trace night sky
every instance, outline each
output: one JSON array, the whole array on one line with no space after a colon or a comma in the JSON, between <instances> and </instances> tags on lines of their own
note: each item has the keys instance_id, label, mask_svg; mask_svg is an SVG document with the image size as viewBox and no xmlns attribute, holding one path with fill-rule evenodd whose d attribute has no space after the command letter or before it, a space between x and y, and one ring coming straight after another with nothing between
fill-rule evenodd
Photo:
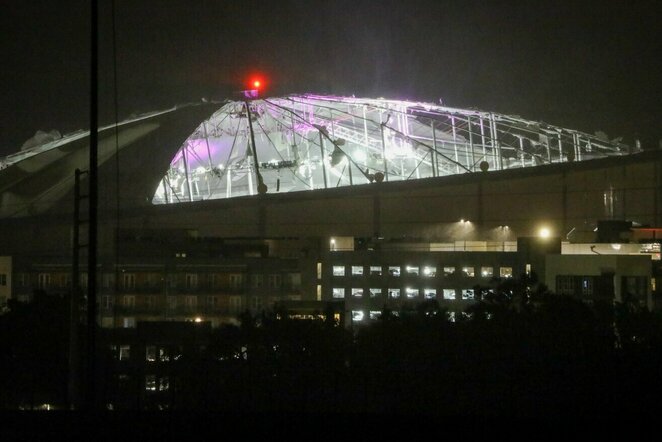
<instances>
[{"instance_id":1,"label":"night sky","mask_svg":"<svg viewBox=\"0 0 662 442\"><path fill-rule=\"evenodd\" d=\"M115 0L117 96L119 118L205 98L222 99L243 87L242 82L250 72L262 72L268 80L268 95L308 92L437 101L442 98L445 105L502 112L591 132L602 129L612 138L622 136L627 143L640 136L646 148L656 148L662 133L662 15L655 1L522 1L333 1L299 0L249 1ZM0 109L2 116L0 155L15 152L37 130L58 130L65 133L88 127L89 59L89 5L85 0L31 1L3 1L0 21L3 29ZM102 125L114 119L113 45L110 0L100 10L100 109Z\"/></svg>"}]
</instances>

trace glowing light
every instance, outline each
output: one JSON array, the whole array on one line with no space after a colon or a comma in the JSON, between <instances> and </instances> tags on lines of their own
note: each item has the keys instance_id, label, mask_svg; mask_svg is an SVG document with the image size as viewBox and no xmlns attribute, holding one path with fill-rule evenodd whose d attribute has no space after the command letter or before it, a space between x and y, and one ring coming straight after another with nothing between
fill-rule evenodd
<instances>
[{"instance_id":1,"label":"glowing light","mask_svg":"<svg viewBox=\"0 0 662 442\"><path fill-rule=\"evenodd\" d=\"M362 150L358 150L354 152L353 158L355 161L364 163L367 159L367 157L366 153Z\"/></svg>"},{"instance_id":2,"label":"glowing light","mask_svg":"<svg viewBox=\"0 0 662 442\"><path fill-rule=\"evenodd\" d=\"M611 244L612 249L616 250L620 250L621 248L621 244L615 243L616 244Z\"/></svg>"},{"instance_id":3,"label":"glowing light","mask_svg":"<svg viewBox=\"0 0 662 442\"><path fill-rule=\"evenodd\" d=\"M551 236L551 232L549 228L545 227L543 227L539 229L538 233L539 237L544 238L548 238Z\"/></svg>"},{"instance_id":4,"label":"glowing light","mask_svg":"<svg viewBox=\"0 0 662 442\"><path fill-rule=\"evenodd\" d=\"M261 85L261 82L259 80L255 80L254 82L253 80L253 85L254 87L259 89Z\"/></svg>"},{"instance_id":5,"label":"glowing light","mask_svg":"<svg viewBox=\"0 0 662 442\"><path fill-rule=\"evenodd\" d=\"M202 322L202 318L200 317L196 317L194 321L197 323L198 323Z\"/></svg>"}]
</instances>

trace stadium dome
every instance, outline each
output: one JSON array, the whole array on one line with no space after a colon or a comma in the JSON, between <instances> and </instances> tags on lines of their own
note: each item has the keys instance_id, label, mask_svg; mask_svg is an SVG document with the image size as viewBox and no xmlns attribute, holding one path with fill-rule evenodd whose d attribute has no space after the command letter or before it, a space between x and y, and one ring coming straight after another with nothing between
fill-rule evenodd
<instances>
[{"instance_id":1,"label":"stadium dome","mask_svg":"<svg viewBox=\"0 0 662 442\"><path fill-rule=\"evenodd\" d=\"M304 94L282 97L227 102L197 127L172 159L152 198L154 204L228 198L265 193L300 191L366 184L376 181L401 181L482 171L529 167L544 164L585 160L629 153L627 146L574 130L496 113L453 108L420 102Z\"/></svg>"},{"instance_id":2,"label":"stadium dome","mask_svg":"<svg viewBox=\"0 0 662 442\"><path fill-rule=\"evenodd\" d=\"M273 194L363 185L373 182L394 182L578 161L634 153L628 146L582 132L497 113L453 108L423 102L304 94L264 98L248 98L235 101L193 103L134 117L99 129L98 157L99 161L100 209L116 207L117 200L123 209L185 202L225 199L266 193ZM19 152L0 159L0 217L19 217L71 210L74 169L88 169L89 130L61 136L49 136L25 145Z\"/></svg>"}]
</instances>

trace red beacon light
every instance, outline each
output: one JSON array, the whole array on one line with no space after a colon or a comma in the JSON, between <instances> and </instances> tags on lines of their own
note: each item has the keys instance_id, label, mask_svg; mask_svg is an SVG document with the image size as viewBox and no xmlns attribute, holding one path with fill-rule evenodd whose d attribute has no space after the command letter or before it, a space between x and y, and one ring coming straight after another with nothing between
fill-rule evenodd
<instances>
[{"instance_id":1,"label":"red beacon light","mask_svg":"<svg viewBox=\"0 0 662 442\"><path fill-rule=\"evenodd\" d=\"M258 98L260 92L263 87L263 81L258 78L253 78L248 83L248 89L242 92L245 98L254 99Z\"/></svg>"}]
</instances>

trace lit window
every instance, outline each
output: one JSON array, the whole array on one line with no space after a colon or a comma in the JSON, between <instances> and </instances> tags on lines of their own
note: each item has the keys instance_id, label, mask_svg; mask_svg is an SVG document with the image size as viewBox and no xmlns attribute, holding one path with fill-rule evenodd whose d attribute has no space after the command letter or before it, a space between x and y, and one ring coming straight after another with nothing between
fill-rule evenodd
<instances>
[{"instance_id":1,"label":"lit window","mask_svg":"<svg viewBox=\"0 0 662 442\"><path fill-rule=\"evenodd\" d=\"M485 267L481 267L481 276L485 278L491 278L493 275L493 267L487 267L483 266Z\"/></svg>"},{"instance_id":2,"label":"lit window","mask_svg":"<svg viewBox=\"0 0 662 442\"><path fill-rule=\"evenodd\" d=\"M417 298L419 295L419 290L415 288L406 288L405 293L406 291L406 297L410 299L415 298Z\"/></svg>"},{"instance_id":3,"label":"lit window","mask_svg":"<svg viewBox=\"0 0 662 442\"><path fill-rule=\"evenodd\" d=\"M443 299L446 300L455 300L456 298L456 296L455 289L443 289Z\"/></svg>"},{"instance_id":4,"label":"lit window","mask_svg":"<svg viewBox=\"0 0 662 442\"><path fill-rule=\"evenodd\" d=\"M467 320L471 319L473 317L473 313L463 312L461 312L461 315L462 319Z\"/></svg>"},{"instance_id":5,"label":"lit window","mask_svg":"<svg viewBox=\"0 0 662 442\"><path fill-rule=\"evenodd\" d=\"M401 270L399 266L389 266L389 275L399 277L400 275Z\"/></svg>"},{"instance_id":6,"label":"lit window","mask_svg":"<svg viewBox=\"0 0 662 442\"><path fill-rule=\"evenodd\" d=\"M370 320L376 320L380 318L382 313L381 311L371 311L370 310L369 315Z\"/></svg>"},{"instance_id":7,"label":"lit window","mask_svg":"<svg viewBox=\"0 0 662 442\"><path fill-rule=\"evenodd\" d=\"M352 288L351 291L352 296L355 297L362 297L363 293L363 289L361 288Z\"/></svg>"},{"instance_id":8,"label":"lit window","mask_svg":"<svg viewBox=\"0 0 662 442\"><path fill-rule=\"evenodd\" d=\"M153 346L146 346L146 361L151 362L155 362L157 358L157 351L156 346L151 345Z\"/></svg>"},{"instance_id":9,"label":"lit window","mask_svg":"<svg viewBox=\"0 0 662 442\"><path fill-rule=\"evenodd\" d=\"M159 383L158 388L159 391L167 391L169 388L169 378L168 376L164 376L159 379Z\"/></svg>"},{"instance_id":10,"label":"lit window","mask_svg":"<svg viewBox=\"0 0 662 442\"><path fill-rule=\"evenodd\" d=\"M136 325L135 317L124 317L123 320L123 327L126 328L134 328Z\"/></svg>"},{"instance_id":11,"label":"lit window","mask_svg":"<svg viewBox=\"0 0 662 442\"><path fill-rule=\"evenodd\" d=\"M317 301L321 301L322 299L322 287L319 283L316 288L316 297Z\"/></svg>"},{"instance_id":12,"label":"lit window","mask_svg":"<svg viewBox=\"0 0 662 442\"><path fill-rule=\"evenodd\" d=\"M449 276L453 275L455 272L455 267L446 266L448 267L444 267L444 276L448 277Z\"/></svg>"},{"instance_id":13,"label":"lit window","mask_svg":"<svg viewBox=\"0 0 662 442\"><path fill-rule=\"evenodd\" d=\"M333 276L345 276L345 267L343 266L333 266Z\"/></svg>"},{"instance_id":14,"label":"lit window","mask_svg":"<svg viewBox=\"0 0 662 442\"><path fill-rule=\"evenodd\" d=\"M526 264L525 271L526 275L530 275L531 273L531 264Z\"/></svg>"},{"instance_id":15,"label":"lit window","mask_svg":"<svg viewBox=\"0 0 662 442\"><path fill-rule=\"evenodd\" d=\"M418 276L419 274L419 267L417 266L406 266L405 268L406 272L407 273L405 274Z\"/></svg>"},{"instance_id":16,"label":"lit window","mask_svg":"<svg viewBox=\"0 0 662 442\"><path fill-rule=\"evenodd\" d=\"M323 263L319 262L317 264L317 279L321 279L322 277L322 264Z\"/></svg>"},{"instance_id":17,"label":"lit window","mask_svg":"<svg viewBox=\"0 0 662 442\"><path fill-rule=\"evenodd\" d=\"M466 277L473 277L475 276L474 271L474 267L466 266L467 267L462 267L462 274Z\"/></svg>"},{"instance_id":18,"label":"lit window","mask_svg":"<svg viewBox=\"0 0 662 442\"><path fill-rule=\"evenodd\" d=\"M370 275L375 276L381 276L382 274L382 267L380 266L370 266Z\"/></svg>"},{"instance_id":19,"label":"lit window","mask_svg":"<svg viewBox=\"0 0 662 442\"><path fill-rule=\"evenodd\" d=\"M583 277L582 280L582 295L587 296L592 296L593 294L593 278L591 277Z\"/></svg>"},{"instance_id":20,"label":"lit window","mask_svg":"<svg viewBox=\"0 0 662 442\"><path fill-rule=\"evenodd\" d=\"M389 288L388 291L388 297L391 298L399 298L400 296L400 289L398 288Z\"/></svg>"},{"instance_id":21,"label":"lit window","mask_svg":"<svg viewBox=\"0 0 662 442\"><path fill-rule=\"evenodd\" d=\"M352 275L356 276L360 276L363 275L363 266L352 266Z\"/></svg>"},{"instance_id":22,"label":"lit window","mask_svg":"<svg viewBox=\"0 0 662 442\"><path fill-rule=\"evenodd\" d=\"M512 267L500 267L500 277L503 278L511 278L513 274L513 272Z\"/></svg>"},{"instance_id":23,"label":"lit window","mask_svg":"<svg viewBox=\"0 0 662 442\"><path fill-rule=\"evenodd\" d=\"M345 289L343 288L333 288L332 291L332 297L338 299L344 298L345 296Z\"/></svg>"},{"instance_id":24,"label":"lit window","mask_svg":"<svg viewBox=\"0 0 662 442\"><path fill-rule=\"evenodd\" d=\"M130 346L128 345L120 345L119 348L119 354L118 356L120 361L129 360L130 356Z\"/></svg>"},{"instance_id":25,"label":"lit window","mask_svg":"<svg viewBox=\"0 0 662 442\"><path fill-rule=\"evenodd\" d=\"M355 321L362 321L364 318L364 312L362 311L352 311L352 320Z\"/></svg>"},{"instance_id":26,"label":"lit window","mask_svg":"<svg viewBox=\"0 0 662 442\"><path fill-rule=\"evenodd\" d=\"M474 298L474 290L472 289L466 289L462 290L462 299L465 300L473 300Z\"/></svg>"},{"instance_id":27,"label":"lit window","mask_svg":"<svg viewBox=\"0 0 662 442\"><path fill-rule=\"evenodd\" d=\"M436 267L432 266L424 266L423 269L423 276L428 277L435 277L436 275Z\"/></svg>"},{"instance_id":28,"label":"lit window","mask_svg":"<svg viewBox=\"0 0 662 442\"><path fill-rule=\"evenodd\" d=\"M152 375L147 375L145 378L145 390L150 391L155 391L157 390L156 381L156 376Z\"/></svg>"},{"instance_id":29,"label":"lit window","mask_svg":"<svg viewBox=\"0 0 662 442\"><path fill-rule=\"evenodd\" d=\"M436 289L424 289L424 298L427 299L436 299Z\"/></svg>"},{"instance_id":30,"label":"lit window","mask_svg":"<svg viewBox=\"0 0 662 442\"><path fill-rule=\"evenodd\" d=\"M164 362L166 362L170 361L170 355L166 348L164 347L160 347L158 350L159 361Z\"/></svg>"},{"instance_id":31,"label":"lit window","mask_svg":"<svg viewBox=\"0 0 662 442\"><path fill-rule=\"evenodd\" d=\"M455 322L456 318L456 316L455 312L451 312L453 311L447 313L447 314L449 322Z\"/></svg>"},{"instance_id":32,"label":"lit window","mask_svg":"<svg viewBox=\"0 0 662 442\"><path fill-rule=\"evenodd\" d=\"M369 289L370 293L370 297L373 298L377 297L382 295L382 289L380 288L371 288Z\"/></svg>"}]
</instances>

